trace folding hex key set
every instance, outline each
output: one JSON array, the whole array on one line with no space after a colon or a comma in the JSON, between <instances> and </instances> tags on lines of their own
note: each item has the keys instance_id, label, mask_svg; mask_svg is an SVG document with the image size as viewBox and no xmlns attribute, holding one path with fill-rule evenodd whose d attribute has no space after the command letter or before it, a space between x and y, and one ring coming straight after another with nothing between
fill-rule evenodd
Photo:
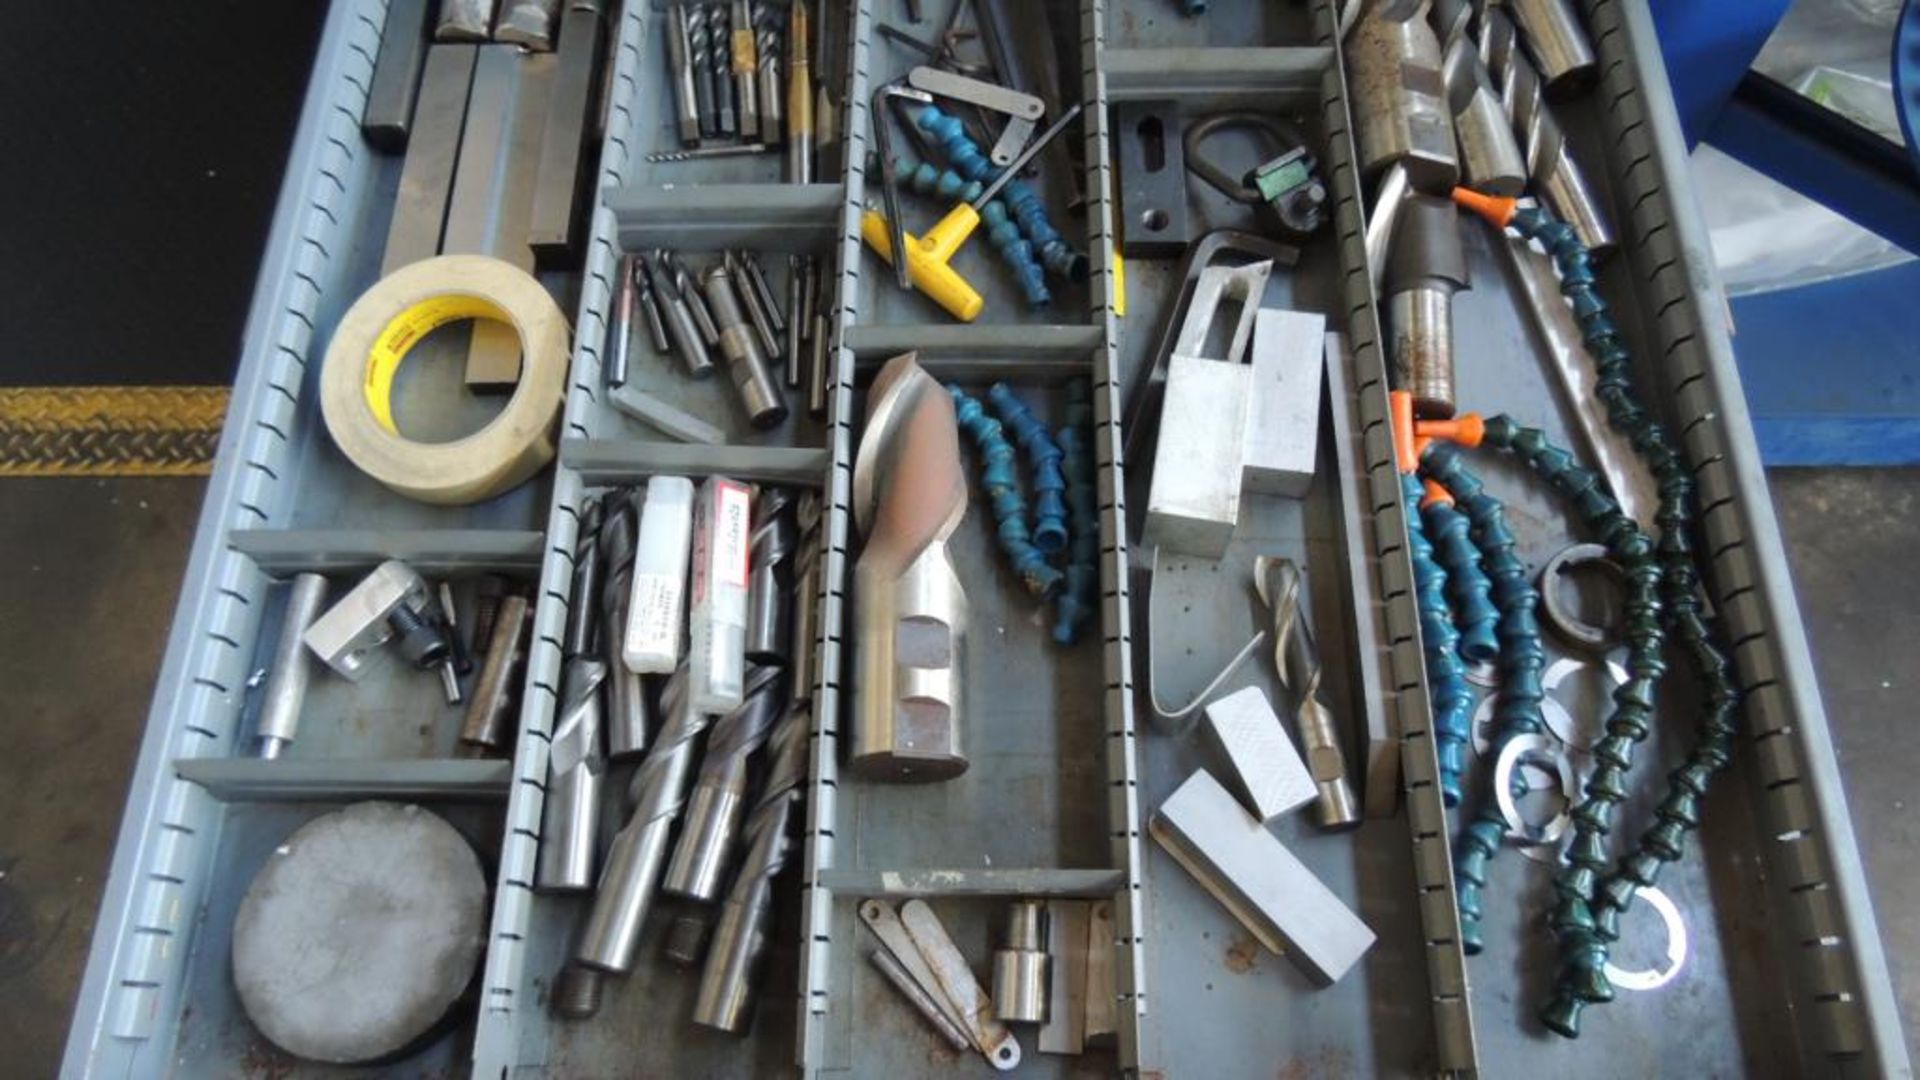
<instances>
[{"instance_id":1,"label":"folding hex key set","mask_svg":"<svg viewBox=\"0 0 1920 1080\"><path fill-rule=\"evenodd\" d=\"M160 682L68 1049L71 1074L199 1075L264 1060L296 1070L366 1062L497 1075L1125 1073L1903 1072L1906 1054L1643 3L1627 0L1217 2L345 0L330 14L251 319L234 405Z\"/></svg>"}]
</instances>

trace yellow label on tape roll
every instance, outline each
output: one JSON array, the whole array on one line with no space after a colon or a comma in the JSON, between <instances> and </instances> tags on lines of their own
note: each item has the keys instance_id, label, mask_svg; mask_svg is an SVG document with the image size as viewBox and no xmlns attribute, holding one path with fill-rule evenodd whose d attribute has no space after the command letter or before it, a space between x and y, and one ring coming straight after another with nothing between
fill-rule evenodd
<instances>
[{"instance_id":1,"label":"yellow label on tape roll","mask_svg":"<svg viewBox=\"0 0 1920 1080\"><path fill-rule=\"evenodd\" d=\"M340 449L357 467L393 490L428 503L463 504L490 498L529 479L554 458L553 429L563 401L572 337L565 317L546 289L530 275L507 262L483 256L453 254L410 264L379 281L350 307L330 341L321 376L321 408L327 427ZM520 340L523 358L520 381L497 416L471 435L445 442L418 442L401 436L393 419L392 395L397 371L410 351L438 327L465 319L493 319L512 327Z\"/></svg>"},{"instance_id":2,"label":"yellow label on tape roll","mask_svg":"<svg viewBox=\"0 0 1920 1080\"><path fill-rule=\"evenodd\" d=\"M391 393L398 368L410 349L434 330L451 322L472 319L490 319L511 325L509 318L497 305L481 297L465 295L449 295L420 302L394 316L374 344L368 356L365 383L366 399L377 420L388 431L399 434L392 417Z\"/></svg>"}]
</instances>

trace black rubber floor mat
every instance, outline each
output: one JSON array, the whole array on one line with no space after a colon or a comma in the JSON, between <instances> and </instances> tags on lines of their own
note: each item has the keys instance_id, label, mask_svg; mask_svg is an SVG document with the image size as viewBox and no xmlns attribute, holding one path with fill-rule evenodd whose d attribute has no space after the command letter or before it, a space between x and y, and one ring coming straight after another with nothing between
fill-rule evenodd
<instances>
[{"instance_id":1,"label":"black rubber floor mat","mask_svg":"<svg viewBox=\"0 0 1920 1080\"><path fill-rule=\"evenodd\" d=\"M0 170L0 287L8 313L0 322L0 386L228 384L237 364L244 320L327 5L323 0L193 0L189 3L86 4L42 2L8 4L0 44L0 128L10 133L6 168Z\"/></svg>"}]
</instances>

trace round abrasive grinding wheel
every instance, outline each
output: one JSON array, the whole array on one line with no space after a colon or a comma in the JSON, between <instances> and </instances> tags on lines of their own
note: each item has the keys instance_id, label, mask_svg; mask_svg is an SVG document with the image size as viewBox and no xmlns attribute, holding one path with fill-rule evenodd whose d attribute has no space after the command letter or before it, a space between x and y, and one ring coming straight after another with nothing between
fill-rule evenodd
<instances>
[{"instance_id":1,"label":"round abrasive grinding wheel","mask_svg":"<svg viewBox=\"0 0 1920 1080\"><path fill-rule=\"evenodd\" d=\"M310 1060L344 1064L374 1061L401 1050L430 1031L471 982L483 942L486 886L478 858L466 840L439 816L419 806L365 801L312 820L281 844L254 878L236 916L232 944L233 978L243 1007L261 1033L288 1053Z\"/></svg>"}]
</instances>

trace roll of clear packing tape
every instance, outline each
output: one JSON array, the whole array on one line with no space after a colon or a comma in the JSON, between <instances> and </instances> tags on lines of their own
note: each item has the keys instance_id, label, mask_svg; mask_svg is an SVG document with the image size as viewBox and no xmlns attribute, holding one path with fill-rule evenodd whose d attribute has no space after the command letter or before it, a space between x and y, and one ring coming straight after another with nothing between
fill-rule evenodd
<instances>
[{"instance_id":1,"label":"roll of clear packing tape","mask_svg":"<svg viewBox=\"0 0 1920 1080\"><path fill-rule=\"evenodd\" d=\"M446 255L410 264L385 277L360 297L344 315L328 348L321 377L320 399L324 421L339 448L359 469L399 493L427 503L457 505L483 501L525 482L551 461L555 453L553 433L563 402L571 336L565 315L539 281L513 265L482 255ZM391 399L395 375L411 348L441 325L465 319L494 319L512 327L520 339L522 360L519 382L499 413L478 432L447 442L419 442L401 436L393 420Z\"/></svg>"}]
</instances>

